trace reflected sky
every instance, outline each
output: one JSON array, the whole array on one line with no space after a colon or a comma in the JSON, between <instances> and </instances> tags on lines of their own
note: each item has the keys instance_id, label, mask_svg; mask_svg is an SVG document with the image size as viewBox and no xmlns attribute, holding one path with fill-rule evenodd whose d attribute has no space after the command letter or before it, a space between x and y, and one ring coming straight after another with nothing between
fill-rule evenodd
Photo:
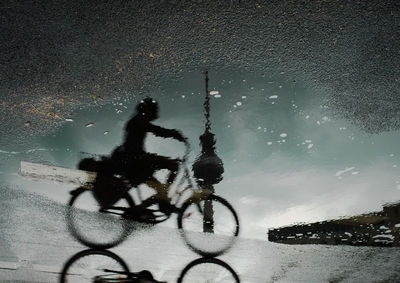
<instances>
[{"instance_id":1,"label":"reflected sky","mask_svg":"<svg viewBox=\"0 0 400 283\"><path fill-rule=\"evenodd\" d=\"M216 192L233 204L241 219L242 236L266 239L267 228L302 222L323 220L380 210L384 203L398 201L400 197L400 150L398 144L400 132L396 131L377 134L368 134L353 126L348 121L335 119L327 102L328 96L321 90L309 87L307 82L298 81L283 72L269 73L247 73L210 70L211 112L212 132L216 134L218 155L222 158L225 167L224 180L215 186ZM23 160L46 163L64 167L76 168L78 161L86 155L82 152L97 154L109 154L113 148L122 142L123 127L134 112L134 107L142 97L133 93L124 93L111 104L103 105L94 104L71 115L57 131L48 136L34 137L29 148L13 148L13 144L0 149L2 160L9 160L7 167L2 161L2 176L10 182L16 182L17 176L9 177L18 171L18 161ZM204 132L203 104L204 100L204 75L200 72L191 72L179 78L165 78L160 84L160 88L149 94L160 103L160 118L154 123L169 128L180 129L189 139L192 145L191 162L200 152L198 136ZM149 135L146 144L148 151L170 156L179 156L183 151L182 145L173 141L168 142Z\"/></svg>"}]
</instances>

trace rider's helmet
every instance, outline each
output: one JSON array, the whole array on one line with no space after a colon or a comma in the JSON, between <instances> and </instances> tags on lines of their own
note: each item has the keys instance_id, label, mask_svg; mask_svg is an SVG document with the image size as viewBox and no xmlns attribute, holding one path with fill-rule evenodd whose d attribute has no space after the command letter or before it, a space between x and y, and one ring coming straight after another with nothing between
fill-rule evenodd
<instances>
[{"instance_id":1,"label":"rider's helmet","mask_svg":"<svg viewBox=\"0 0 400 283\"><path fill-rule=\"evenodd\" d=\"M143 116L144 116L150 120L152 120L158 118L158 111L159 109L157 101L149 97L145 97L136 107L136 109L137 113Z\"/></svg>"}]
</instances>

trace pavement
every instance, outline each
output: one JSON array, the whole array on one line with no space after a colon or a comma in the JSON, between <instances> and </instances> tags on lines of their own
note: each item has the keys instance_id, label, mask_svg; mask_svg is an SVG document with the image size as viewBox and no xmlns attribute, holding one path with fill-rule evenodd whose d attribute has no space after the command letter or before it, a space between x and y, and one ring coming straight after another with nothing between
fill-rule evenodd
<instances>
[{"instance_id":1,"label":"pavement","mask_svg":"<svg viewBox=\"0 0 400 283\"><path fill-rule=\"evenodd\" d=\"M239 238L232 249L219 258L230 266L240 276L241 282L395 282L400 280L400 248L336 246L312 245L286 245L271 243L266 240ZM65 262L76 253L87 248L74 240L66 228L64 218L64 206L38 195L2 186L1 188L3 197L0 201L1 212L0 261L0 282L56 282ZM142 230L133 234L119 246L111 250L127 263L131 271L150 270L157 279L175 282L184 267L199 256L187 248L174 227L158 226L150 230Z\"/></svg>"}]
</instances>

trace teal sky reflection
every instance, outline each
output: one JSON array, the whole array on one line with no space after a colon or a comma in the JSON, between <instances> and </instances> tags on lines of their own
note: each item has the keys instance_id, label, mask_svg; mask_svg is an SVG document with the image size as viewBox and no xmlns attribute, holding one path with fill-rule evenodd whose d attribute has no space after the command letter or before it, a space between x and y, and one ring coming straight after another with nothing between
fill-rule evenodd
<instances>
[{"instance_id":1,"label":"teal sky reflection","mask_svg":"<svg viewBox=\"0 0 400 283\"><path fill-rule=\"evenodd\" d=\"M300 82L286 74L278 72L274 74L221 72L211 72L210 77L212 132L216 134L218 155L224 160L225 172L223 181L215 186L217 193L230 201L239 213L243 226L243 236L266 239L267 228L302 222L316 221L380 210L384 203L398 201L400 197L400 150L398 144L400 132L396 131L377 134L368 134L355 127L348 121L335 118L329 108L324 90L311 88L304 82ZM127 92L108 105L92 105L88 108L79 110L65 121L64 125L49 136L35 138L32 144L44 150L36 152L34 159L29 153L23 156L7 153L12 158L39 161L65 167L75 168L83 152L95 154L108 154L122 141L123 127L133 113L135 105L143 97ZM192 145L192 162L200 151L198 137L204 130L203 104L204 100L204 76L199 72L193 72L176 79L166 78L154 92L148 94L159 101L160 107L160 118L154 123L165 127L180 129L189 139ZM166 141L150 136L147 141L148 151L171 156L178 156L184 150L177 142Z\"/></svg>"}]
</instances>

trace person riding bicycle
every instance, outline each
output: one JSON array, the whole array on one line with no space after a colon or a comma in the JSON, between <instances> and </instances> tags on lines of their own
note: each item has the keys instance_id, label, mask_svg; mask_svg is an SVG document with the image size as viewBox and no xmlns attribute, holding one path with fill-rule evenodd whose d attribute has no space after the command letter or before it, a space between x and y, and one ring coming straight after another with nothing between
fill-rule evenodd
<instances>
[{"instance_id":1,"label":"person riding bicycle","mask_svg":"<svg viewBox=\"0 0 400 283\"><path fill-rule=\"evenodd\" d=\"M147 133L152 133L157 136L165 138L172 138L185 143L187 140L179 131L172 129L166 129L151 123L154 120L158 118L159 107L157 101L151 98L147 97L140 102L136 107L136 113L128 122L125 128L125 134L124 143L113 152L112 159L116 158L120 160L124 160L127 167L121 168L122 170L127 169L126 176L137 182L141 183L151 176L155 171L163 169L168 169L170 173L167 182L169 184L173 183L179 166L179 160L166 157L151 153L146 152L144 148L144 143Z\"/></svg>"},{"instance_id":2,"label":"person riding bicycle","mask_svg":"<svg viewBox=\"0 0 400 283\"><path fill-rule=\"evenodd\" d=\"M182 135L178 130L172 129L167 129L153 124L152 122L159 117L159 107L157 101L149 97L147 97L140 102L136 107L136 112L126 125L125 130L124 142L113 151L109 160L105 162L104 168L97 178L95 187L104 186L105 183L103 179L114 174L120 174L127 178L133 187L146 183L158 191L155 196L143 201L139 208L144 208L156 203L162 198L167 198L168 190L169 186L174 182L179 166L180 160L146 152L144 144L147 133L152 133L156 136L167 138L172 138L182 142L187 143L187 138ZM169 173L166 184L162 184L153 177L154 172L163 169L168 169Z\"/></svg>"}]
</instances>

